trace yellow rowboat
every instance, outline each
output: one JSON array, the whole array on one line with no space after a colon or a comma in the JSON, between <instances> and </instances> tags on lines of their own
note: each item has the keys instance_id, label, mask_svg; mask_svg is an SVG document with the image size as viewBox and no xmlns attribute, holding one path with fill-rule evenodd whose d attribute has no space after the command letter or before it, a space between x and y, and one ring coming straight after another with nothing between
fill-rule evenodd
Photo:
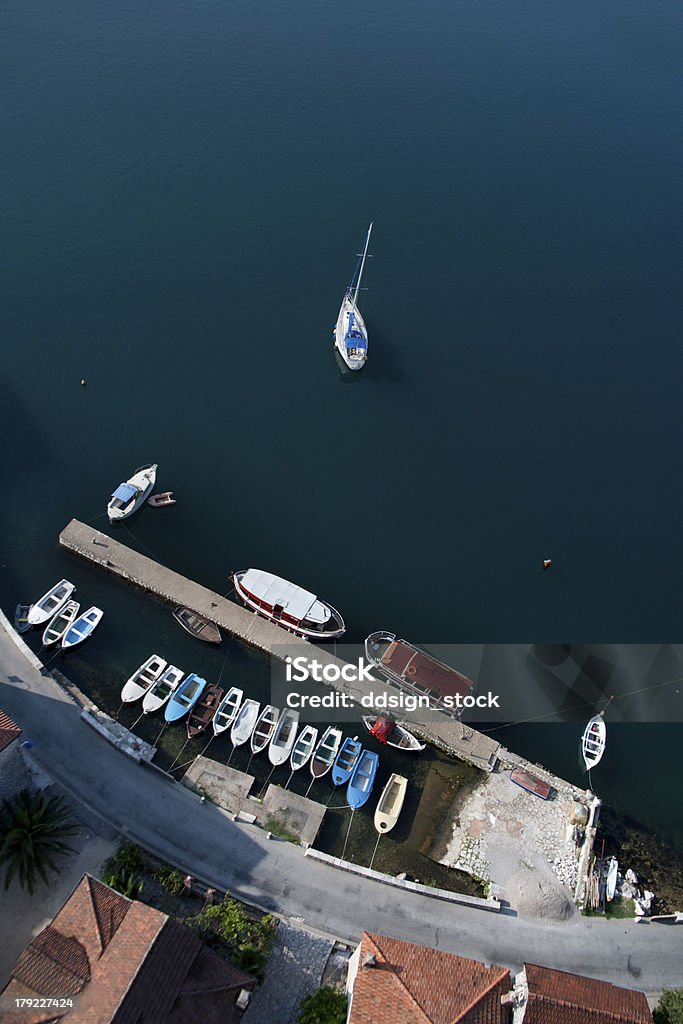
<instances>
[{"instance_id":1,"label":"yellow rowboat","mask_svg":"<svg viewBox=\"0 0 683 1024\"><path fill-rule=\"evenodd\" d=\"M407 787L407 778L394 773L391 776L382 793L374 815L374 823L376 831L380 834L388 833L396 824L403 805Z\"/></svg>"}]
</instances>

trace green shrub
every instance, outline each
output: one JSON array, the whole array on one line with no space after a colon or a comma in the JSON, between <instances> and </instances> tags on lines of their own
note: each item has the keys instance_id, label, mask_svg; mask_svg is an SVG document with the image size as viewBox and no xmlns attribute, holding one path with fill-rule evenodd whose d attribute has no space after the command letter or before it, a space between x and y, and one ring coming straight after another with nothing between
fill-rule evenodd
<instances>
[{"instance_id":1,"label":"green shrub","mask_svg":"<svg viewBox=\"0 0 683 1024\"><path fill-rule=\"evenodd\" d=\"M173 895L179 895L183 892L184 886L184 877L178 869L172 868L168 865L163 865L155 872L154 877L162 886L167 891Z\"/></svg>"},{"instance_id":2,"label":"green shrub","mask_svg":"<svg viewBox=\"0 0 683 1024\"><path fill-rule=\"evenodd\" d=\"M196 923L202 931L212 931L236 950L243 945L252 945L267 952L271 949L274 936L272 917L269 915L258 920L252 920L238 902L226 896L222 902L205 907L197 916Z\"/></svg>"},{"instance_id":3,"label":"green shrub","mask_svg":"<svg viewBox=\"0 0 683 1024\"><path fill-rule=\"evenodd\" d=\"M118 871L104 875L103 881L109 886L130 899L139 899L142 893L144 887L142 879L134 872L127 872L120 868Z\"/></svg>"},{"instance_id":4,"label":"green shrub","mask_svg":"<svg viewBox=\"0 0 683 1024\"><path fill-rule=\"evenodd\" d=\"M653 1012L653 1016L654 1024L683 1024L683 989L676 990L667 990L663 991L658 1005Z\"/></svg>"},{"instance_id":5,"label":"green shrub","mask_svg":"<svg viewBox=\"0 0 683 1024\"><path fill-rule=\"evenodd\" d=\"M307 997L303 1000L299 1018L299 1024L345 1024L347 1011L347 996L328 986L323 986L314 994Z\"/></svg>"},{"instance_id":6,"label":"green shrub","mask_svg":"<svg viewBox=\"0 0 683 1024\"><path fill-rule=\"evenodd\" d=\"M133 843L127 843L120 847L116 853L108 859L103 868L103 874L115 875L121 872L128 874L134 874L143 870L146 866L146 859L144 853L138 846Z\"/></svg>"},{"instance_id":7,"label":"green shrub","mask_svg":"<svg viewBox=\"0 0 683 1024\"><path fill-rule=\"evenodd\" d=\"M299 844L300 840L297 835L291 832L274 817L269 817L266 822L265 827L267 831L278 838L295 844Z\"/></svg>"}]
</instances>

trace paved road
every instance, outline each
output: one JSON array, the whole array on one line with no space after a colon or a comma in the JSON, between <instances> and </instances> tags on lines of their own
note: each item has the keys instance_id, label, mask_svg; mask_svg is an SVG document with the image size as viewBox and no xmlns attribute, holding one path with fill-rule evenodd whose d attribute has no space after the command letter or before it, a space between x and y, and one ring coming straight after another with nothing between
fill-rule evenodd
<instances>
[{"instance_id":1,"label":"paved road","mask_svg":"<svg viewBox=\"0 0 683 1024\"><path fill-rule=\"evenodd\" d=\"M683 927L575 917L571 922L548 924L469 908L409 893L305 859L301 850L287 843L267 840L260 828L235 824L211 803L201 804L195 795L151 769L136 764L113 747L80 719L79 710L54 682L31 665L0 623L0 705L35 743L31 754L57 779L102 816L169 861L201 879L262 906L349 940L357 941L363 928L505 966L519 967L524 960L600 978L649 993L683 983Z\"/></svg>"}]
</instances>

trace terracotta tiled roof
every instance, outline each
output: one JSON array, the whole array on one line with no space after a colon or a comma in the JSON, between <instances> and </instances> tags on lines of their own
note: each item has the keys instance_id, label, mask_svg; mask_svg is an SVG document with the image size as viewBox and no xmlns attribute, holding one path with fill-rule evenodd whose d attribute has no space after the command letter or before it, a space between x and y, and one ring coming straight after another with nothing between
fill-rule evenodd
<instances>
[{"instance_id":1,"label":"terracotta tiled roof","mask_svg":"<svg viewBox=\"0 0 683 1024\"><path fill-rule=\"evenodd\" d=\"M22 730L7 714L0 710L0 752L6 748L14 739L21 735Z\"/></svg>"},{"instance_id":2,"label":"terracotta tiled roof","mask_svg":"<svg viewBox=\"0 0 683 1024\"><path fill-rule=\"evenodd\" d=\"M360 962L353 989L349 1024L469 1024L504 1024L508 1019L508 1009L501 1006L501 996L510 991L510 972L502 967L490 966L434 949L370 933L364 932L361 941ZM374 966L363 966L363 961L374 955Z\"/></svg>"},{"instance_id":3,"label":"terracotta tiled roof","mask_svg":"<svg viewBox=\"0 0 683 1024\"><path fill-rule=\"evenodd\" d=\"M52 1015L44 1010L29 1011L17 1017L17 1024L44 1024L48 1021L65 1019L71 1024L229 1024L238 1017L235 1002L241 988L253 989L254 981L207 948L192 931L153 908L123 896L86 874L49 926L25 948L4 991L4 996L74 996L74 1006Z\"/></svg>"},{"instance_id":4,"label":"terracotta tiled roof","mask_svg":"<svg viewBox=\"0 0 683 1024\"><path fill-rule=\"evenodd\" d=\"M90 966L85 949L77 939L65 936L50 924L32 940L22 953L13 970L12 977L29 988L46 996L69 996L80 992L90 979Z\"/></svg>"},{"instance_id":5,"label":"terracotta tiled roof","mask_svg":"<svg viewBox=\"0 0 683 1024\"><path fill-rule=\"evenodd\" d=\"M610 983L530 964L525 964L529 995L523 1024L621 1024L652 1024L652 1016L643 993L615 986Z\"/></svg>"}]
</instances>

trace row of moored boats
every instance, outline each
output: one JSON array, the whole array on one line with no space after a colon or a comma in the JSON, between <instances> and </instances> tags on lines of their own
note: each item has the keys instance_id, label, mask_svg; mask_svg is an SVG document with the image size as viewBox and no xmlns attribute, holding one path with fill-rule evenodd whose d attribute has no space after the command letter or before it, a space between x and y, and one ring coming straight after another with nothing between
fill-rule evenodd
<instances>
[{"instance_id":1,"label":"row of moored boats","mask_svg":"<svg viewBox=\"0 0 683 1024\"><path fill-rule=\"evenodd\" d=\"M245 697L240 687L230 687L227 691L194 673L187 674L155 653L143 663L126 682L120 695L123 704L142 700L143 713L148 714L164 709L164 718L168 723L185 719L188 738L192 738L211 728L214 735L228 734L234 749L249 743L252 755L266 751L273 768L286 765L294 772L308 766L312 780L321 779L329 774L334 786L347 786L347 803L354 809L363 807L372 792L379 763L378 755L364 747L357 737L345 737L337 726L329 726L321 734L317 728L308 724L299 729L299 711L292 709L279 710L270 703L262 707L259 701ZM383 831L390 831L400 812L407 782L399 775L392 777L381 797ZM376 717L366 717L363 722L373 735L399 749L423 749L423 744L409 745L407 732L393 722L394 729L381 723ZM392 743L391 733L398 730Z\"/></svg>"},{"instance_id":2,"label":"row of moored boats","mask_svg":"<svg viewBox=\"0 0 683 1024\"><path fill-rule=\"evenodd\" d=\"M89 637L98 625L104 614L100 608L92 606L85 611L80 612L80 605L72 596L75 591L75 584L63 579L48 591L34 605L19 605L15 613L15 626L18 632L22 633L34 627L44 627L42 641L45 647L59 645L65 650L76 646Z\"/></svg>"}]
</instances>

